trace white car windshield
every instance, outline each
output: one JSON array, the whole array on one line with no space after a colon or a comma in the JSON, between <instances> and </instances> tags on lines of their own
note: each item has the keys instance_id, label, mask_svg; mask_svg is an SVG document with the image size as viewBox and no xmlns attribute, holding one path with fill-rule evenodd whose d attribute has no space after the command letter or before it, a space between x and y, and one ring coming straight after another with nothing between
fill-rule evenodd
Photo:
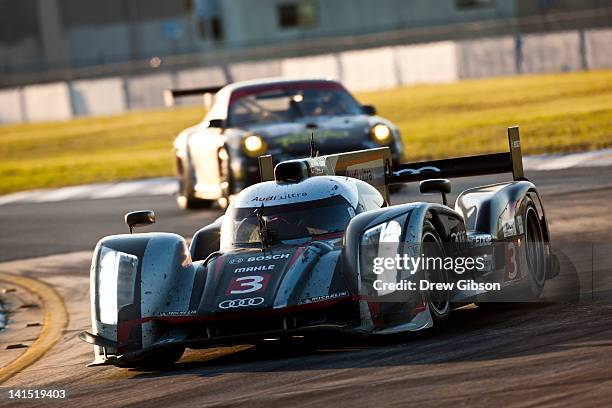
<instances>
[{"instance_id":1,"label":"white car windshield","mask_svg":"<svg viewBox=\"0 0 612 408\"><path fill-rule=\"evenodd\" d=\"M239 93L231 99L229 110L229 125L234 126L240 126L264 123L289 122L302 118L324 116L358 115L362 113L361 107L349 93L340 86L331 86L327 86L301 88L297 87L256 88L249 92Z\"/></svg>"}]
</instances>

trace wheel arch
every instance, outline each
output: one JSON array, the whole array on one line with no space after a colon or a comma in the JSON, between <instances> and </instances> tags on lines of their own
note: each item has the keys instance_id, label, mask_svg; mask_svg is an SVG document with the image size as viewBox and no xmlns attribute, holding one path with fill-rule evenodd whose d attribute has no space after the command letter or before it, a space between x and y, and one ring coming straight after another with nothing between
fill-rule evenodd
<instances>
[{"instance_id":1,"label":"wheel arch","mask_svg":"<svg viewBox=\"0 0 612 408\"><path fill-rule=\"evenodd\" d=\"M451 208L440 204L434 203L416 202L388 207L359 214L350 221L345 232L345 240L344 247L341 257L347 287L354 293L358 294L358 286L356 282L359 278L360 246L364 232L383 223L393 220L401 221L403 242L421 242L424 220L430 220L441 237L443 241L451 239L451 235L458 232L465 231L462 216Z\"/></svg>"},{"instance_id":2,"label":"wheel arch","mask_svg":"<svg viewBox=\"0 0 612 408\"><path fill-rule=\"evenodd\" d=\"M500 240L505 239L504 224L510 222L513 227L516 217L524 217L526 197L535 202L545 236L550 239L549 231L542 201L535 185L528 181L523 180L478 187L466 190L459 195L454 209L463 216L467 230L490 234L492 238Z\"/></svg>"}]
</instances>

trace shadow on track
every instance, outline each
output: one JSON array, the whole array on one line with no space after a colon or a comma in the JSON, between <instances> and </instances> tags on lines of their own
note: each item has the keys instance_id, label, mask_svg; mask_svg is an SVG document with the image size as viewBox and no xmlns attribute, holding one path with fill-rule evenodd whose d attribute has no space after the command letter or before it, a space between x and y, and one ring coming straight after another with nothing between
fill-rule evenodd
<instances>
[{"instance_id":1,"label":"shadow on track","mask_svg":"<svg viewBox=\"0 0 612 408\"><path fill-rule=\"evenodd\" d=\"M132 370L133 378L148 378L187 375L210 377L228 373L261 372L277 372L403 366L468 362L480 362L543 354L576 348L610 344L610 334L612 330L602 317L610 311L606 306L598 303L579 303L580 283L576 276L576 270L569 257L560 254L562 269L560 275L549 282L554 282L544 300L551 303L491 304L485 308L472 305L453 311L448 326L442 331L429 330L417 333L368 337L358 339L347 337L328 339L312 344L300 341L287 344L273 344L267 347L243 347L238 350L222 351L218 349L189 351L182 360L169 370L150 372Z\"/></svg>"}]
</instances>

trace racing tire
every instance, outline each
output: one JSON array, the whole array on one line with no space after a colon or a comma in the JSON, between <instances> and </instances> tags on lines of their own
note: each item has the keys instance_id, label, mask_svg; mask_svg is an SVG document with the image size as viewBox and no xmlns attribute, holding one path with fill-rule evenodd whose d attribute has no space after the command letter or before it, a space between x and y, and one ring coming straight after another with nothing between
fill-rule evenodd
<instances>
[{"instance_id":1,"label":"racing tire","mask_svg":"<svg viewBox=\"0 0 612 408\"><path fill-rule=\"evenodd\" d=\"M217 201L218 207L222 210L226 210L230 203L230 199L232 192L232 179L231 174L230 159L229 154L226 148L223 147L218 150L218 163L220 179L219 181L221 189L221 197Z\"/></svg>"},{"instance_id":2,"label":"racing tire","mask_svg":"<svg viewBox=\"0 0 612 408\"><path fill-rule=\"evenodd\" d=\"M449 290L437 291L434 293L430 292L427 297L428 305L435 329L439 329L445 327L448 321L450 315L451 305L451 294ZM423 226L422 237L421 241L424 246L423 254L427 257L437 257L444 258L444 251L441 239L438 233L434 227L429 221L425 221ZM443 267L440 271L423 269L424 278L431 282L444 283L450 282L448 272Z\"/></svg>"},{"instance_id":3,"label":"racing tire","mask_svg":"<svg viewBox=\"0 0 612 408\"><path fill-rule=\"evenodd\" d=\"M177 159L178 170L179 192L177 199L177 203L180 208L185 210L209 208L214 204L215 201L199 199L194 196L195 191L194 186L194 175L190 163L186 160Z\"/></svg>"},{"instance_id":4,"label":"racing tire","mask_svg":"<svg viewBox=\"0 0 612 408\"><path fill-rule=\"evenodd\" d=\"M530 297L534 300L538 300L541 298L547 274L548 266L550 262L546 254L544 238L539 216L536 207L531 199L527 199L524 218L525 242L525 252L527 260L529 285L531 290Z\"/></svg>"},{"instance_id":5,"label":"racing tire","mask_svg":"<svg viewBox=\"0 0 612 408\"><path fill-rule=\"evenodd\" d=\"M116 366L123 368L148 369L157 370L166 369L178 362L184 353L185 349L184 347L165 347L154 351L152 353L137 359L123 361Z\"/></svg>"}]
</instances>

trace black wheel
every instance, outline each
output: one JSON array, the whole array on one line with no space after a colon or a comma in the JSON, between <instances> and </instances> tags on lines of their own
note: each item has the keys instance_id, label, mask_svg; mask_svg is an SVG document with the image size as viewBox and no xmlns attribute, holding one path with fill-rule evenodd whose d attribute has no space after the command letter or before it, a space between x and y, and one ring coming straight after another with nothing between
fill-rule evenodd
<instances>
[{"instance_id":1,"label":"black wheel","mask_svg":"<svg viewBox=\"0 0 612 408\"><path fill-rule=\"evenodd\" d=\"M434 327L443 327L446 323L450 314L451 304L450 302L451 294L449 290L433 290L428 292L428 304L432 318L434 322ZM440 237L436 230L430 222L426 221L423 226L423 231L422 238L424 259L431 258L431 259L444 258L444 251ZM431 283L446 283L450 282L448 271L443 268L436 268L436 262L430 262L429 268L423 268L423 278Z\"/></svg>"},{"instance_id":2,"label":"black wheel","mask_svg":"<svg viewBox=\"0 0 612 408\"><path fill-rule=\"evenodd\" d=\"M221 196L218 200L218 204L221 209L224 210L229 206L230 198L232 191L232 182L229 153L225 147L221 147L218 152L218 160L220 180L219 179L221 190Z\"/></svg>"},{"instance_id":3,"label":"black wheel","mask_svg":"<svg viewBox=\"0 0 612 408\"><path fill-rule=\"evenodd\" d=\"M177 199L177 203L181 209L193 209L210 208L214 202L209 200L204 200L194 197L195 191L194 187L195 183L195 176L191 167L187 160L177 159L177 166L179 186L179 193Z\"/></svg>"},{"instance_id":4,"label":"black wheel","mask_svg":"<svg viewBox=\"0 0 612 408\"><path fill-rule=\"evenodd\" d=\"M528 200L526 206L524 219L525 237L525 247L527 262L529 273L530 287L532 296L536 299L540 299L544 286L549 262L545 249L544 235L542 229L539 216L536 208L532 201Z\"/></svg>"},{"instance_id":5,"label":"black wheel","mask_svg":"<svg viewBox=\"0 0 612 408\"><path fill-rule=\"evenodd\" d=\"M154 369L165 369L170 367L175 363L180 360L186 348L181 347L165 348L165 347L154 351L150 354L138 359L124 361L117 365L122 368L131 368Z\"/></svg>"}]
</instances>

